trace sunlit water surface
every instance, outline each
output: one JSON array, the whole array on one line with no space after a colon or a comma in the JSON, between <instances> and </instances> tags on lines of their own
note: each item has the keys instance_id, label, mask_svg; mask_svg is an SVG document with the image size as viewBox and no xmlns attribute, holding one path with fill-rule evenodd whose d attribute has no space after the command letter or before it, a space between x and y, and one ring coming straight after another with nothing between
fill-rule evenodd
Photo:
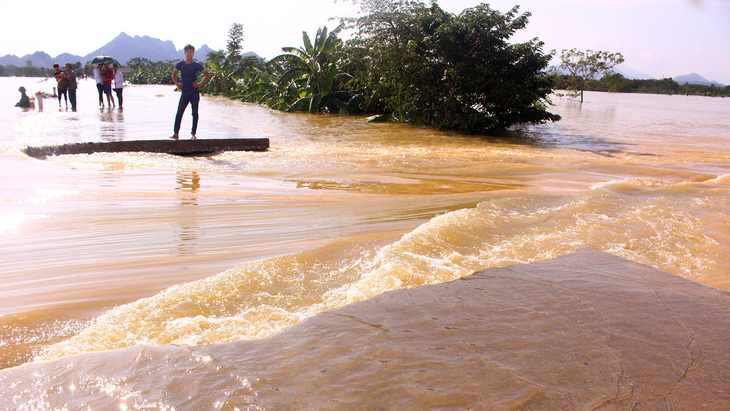
<instances>
[{"instance_id":1,"label":"sunlit water surface","mask_svg":"<svg viewBox=\"0 0 730 411\"><path fill-rule=\"evenodd\" d=\"M40 79L0 78L0 224L0 366L7 367L94 351L106 351L105 361L115 363L115 349L138 345L208 345L268 336L315 314L388 291L453 280L484 268L549 260L584 247L592 247L717 288L730 289L730 100L698 97L588 93L584 104L555 96L552 111L564 117L559 123L520 128L507 138L464 136L401 124L371 124L365 118L283 113L222 98L202 98L198 138L270 137L271 147L267 152L230 152L194 157L139 153L72 155L36 160L21 153L24 146L73 142L160 139L170 136L178 96L170 86L127 86L124 109L98 109L93 82L81 81L78 112L59 111L57 101L44 99L44 111L14 109L17 87L50 92L53 85ZM57 389L34 380L40 388L27 394L40 404ZM99 395L125 405L122 389ZM164 408L175 403L144 397L140 403ZM190 115L186 112L182 132L190 129ZM143 368L125 379L145 378Z\"/></svg>"}]
</instances>

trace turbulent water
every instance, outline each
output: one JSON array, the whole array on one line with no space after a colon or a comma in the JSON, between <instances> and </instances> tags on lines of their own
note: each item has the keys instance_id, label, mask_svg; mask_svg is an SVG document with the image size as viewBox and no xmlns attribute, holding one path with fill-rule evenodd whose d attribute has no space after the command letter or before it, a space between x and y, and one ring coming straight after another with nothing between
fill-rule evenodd
<instances>
[{"instance_id":1,"label":"turbulent water","mask_svg":"<svg viewBox=\"0 0 730 411\"><path fill-rule=\"evenodd\" d=\"M163 154L127 153L57 156L44 160L30 159L20 151L25 146L70 142L160 139L170 135L177 97L170 86L126 87L124 109L98 110L93 83L81 81L78 112L59 111L57 101L45 99L43 112L13 108L17 86L50 92L51 84L35 79L1 78L0 112L0 366L7 368L95 351L106 352L98 361L113 364L121 360L120 348L142 345L163 351L166 345L210 345L269 336L322 311L372 297L385 291L450 281L484 268L549 260L584 247L592 247L714 287L730 289L730 98L587 93L585 104L555 96L552 111L564 117L560 123L520 127L506 138L464 136L401 124L371 124L365 118L282 113L221 98L203 98L198 138L269 137L272 148L265 152L230 152L207 156L181 157ZM63 398L57 385L35 381L39 388L25 392L12 406L33 408L52 395ZM123 389L110 389L95 400L126 404ZM147 378L143 367L126 372L125 381ZM161 398L137 398L135 404L170 405ZM190 115L185 114L182 137L190 125Z\"/></svg>"}]
</instances>

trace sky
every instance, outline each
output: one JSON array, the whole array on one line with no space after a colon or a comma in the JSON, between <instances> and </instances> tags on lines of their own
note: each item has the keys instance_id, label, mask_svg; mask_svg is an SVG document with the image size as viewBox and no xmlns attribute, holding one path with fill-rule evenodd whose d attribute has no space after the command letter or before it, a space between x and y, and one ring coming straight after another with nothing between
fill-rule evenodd
<instances>
[{"instance_id":1,"label":"sky","mask_svg":"<svg viewBox=\"0 0 730 411\"><path fill-rule=\"evenodd\" d=\"M358 15L358 7L345 0L272 0L237 2L216 0L167 2L132 0L120 2L72 3L47 0L6 2L0 22L0 55L13 54L21 57L41 50L54 57L65 52L78 55L90 54L123 32L131 36L148 36L173 42L178 50L188 43L198 47L205 44L216 50L225 48L231 23L241 23L244 27L243 51L253 51L266 59L278 55L284 46L301 46L302 30L314 35L320 26L334 27L338 24L331 17ZM514 41L525 41L536 37L545 43L544 50L585 49L621 52L625 58L624 66L653 78L661 78L696 73L708 79L730 85L730 0L485 0L491 7L504 13L519 3L521 12L529 11L532 15L528 26L513 36ZM438 4L447 11L457 13L481 3L477 0L439 0Z\"/></svg>"}]
</instances>

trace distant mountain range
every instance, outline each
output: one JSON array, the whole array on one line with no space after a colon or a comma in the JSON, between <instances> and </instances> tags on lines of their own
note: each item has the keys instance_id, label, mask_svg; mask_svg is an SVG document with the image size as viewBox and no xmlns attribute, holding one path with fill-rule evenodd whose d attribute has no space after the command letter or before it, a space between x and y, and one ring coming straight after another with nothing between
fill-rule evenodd
<instances>
[{"instance_id":1,"label":"distant mountain range","mask_svg":"<svg viewBox=\"0 0 730 411\"><path fill-rule=\"evenodd\" d=\"M0 65L25 66L29 60L32 65L40 67L50 67L55 63L62 64L80 62L84 65L95 56L104 55L113 57L123 65L127 64L130 59L137 57L145 58L151 61L162 61L179 60L184 57L183 49L177 50L172 41L165 41L147 36L130 36L123 32L103 46L84 56L75 55L66 53L53 57L44 52L40 51L20 57L13 55L6 55L0 58ZM204 61L208 53L214 51L206 44L196 49L195 60ZM252 51L243 55L256 55Z\"/></svg>"},{"instance_id":2,"label":"distant mountain range","mask_svg":"<svg viewBox=\"0 0 730 411\"><path fill-rule=\"evenodd\" d=\"M40 67L51 67L53 63L65 64L79 62L85 64L94 57L100 55L112 56L124 66L133 58L140 57L153 61L162 61L179 60L183 58L183 49L176 49L172 41L165 41L147 36L130 36L123 32L103 46L84 56L73 55L66 53L53 57L44 52L40 51L20 57L13 55L6 55L0 58L0 65L25 66L29 60L32 65ZM680 84L690 84L713 85L723 87L724 85L715 81L710 81L695 73L673 77ZM631 79L653 79L653 77L635 70L623 64L616 67L616 71L625 77ZM206 60L207 54L213 50L206 45L196 48L196 59L200 61ZM246 52L243 56L251 55L259 57L255 52Z\"/></svg>"}]
</instances>

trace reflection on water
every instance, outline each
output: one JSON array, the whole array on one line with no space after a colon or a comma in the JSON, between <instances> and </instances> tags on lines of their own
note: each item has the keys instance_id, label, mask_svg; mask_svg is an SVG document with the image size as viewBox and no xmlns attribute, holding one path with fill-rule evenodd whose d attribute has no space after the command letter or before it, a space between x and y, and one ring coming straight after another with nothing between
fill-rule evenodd
<instances>
[{"instance_id":1,"label":"reflection on water","mask_svg":"<svg viewBox=\"0 0 730 411\"><path fill-rule=\"evenodd\" d=\"M195 172L189 173L182 173L178 174L177 182L180 186L175 189L185 192L196 193L200 188L200 178L199 173Z\"/></svg>"},{"instance_id":2,"label":"reflection on water","mask_svg":"<svg viewBox=\"0 0 730 411\"><path fill-rule=\"evenodd\" d=\"M118 141L125 140L125 135L124 114L122 109L102 108L100 110L100 120L99 134L102 141Z\"/></svg>"},{"instance_id":3,"label":"reflection on water","mask_svg":"<svg viewBox=\"0 0 730 411\"><path fill-rule=\"evenodd\" d=\"M180 242L177 248L177 254L182 256L187 255L193 255L197 250L197 245L199 238L199 232L200 228L197 222L197 211L198 201L196 193L200 187L200 175L195 171L190 173L178 173L177 180L178 185L175 189L181 193L181 197L180 217L178 221L180 229Z\"/></svg>"},{"instance_id":4,"label":"reflection on water","mask_svg":"<svg viewBox=\"0 0 730 411\"><path fill-rule=\"evenodd\" d=\"M619 108L616 104L596 104L589 102L582 104L578 101L570 98L563 98L560 107L563 111L561 114L569 119L580 118L582 123L579 125L564 121L548 125L527 125L512 132L511 137L526 144L547 148L566 148L608 156L624 153L639 154L633 151L637 145L621 136L614 137L606 131L618 122L627 120L620 117ZM582 124L591 124L589 129L584 128ZM592 134L585 134L586 129Z\"/></svg>"}]
</instances>

